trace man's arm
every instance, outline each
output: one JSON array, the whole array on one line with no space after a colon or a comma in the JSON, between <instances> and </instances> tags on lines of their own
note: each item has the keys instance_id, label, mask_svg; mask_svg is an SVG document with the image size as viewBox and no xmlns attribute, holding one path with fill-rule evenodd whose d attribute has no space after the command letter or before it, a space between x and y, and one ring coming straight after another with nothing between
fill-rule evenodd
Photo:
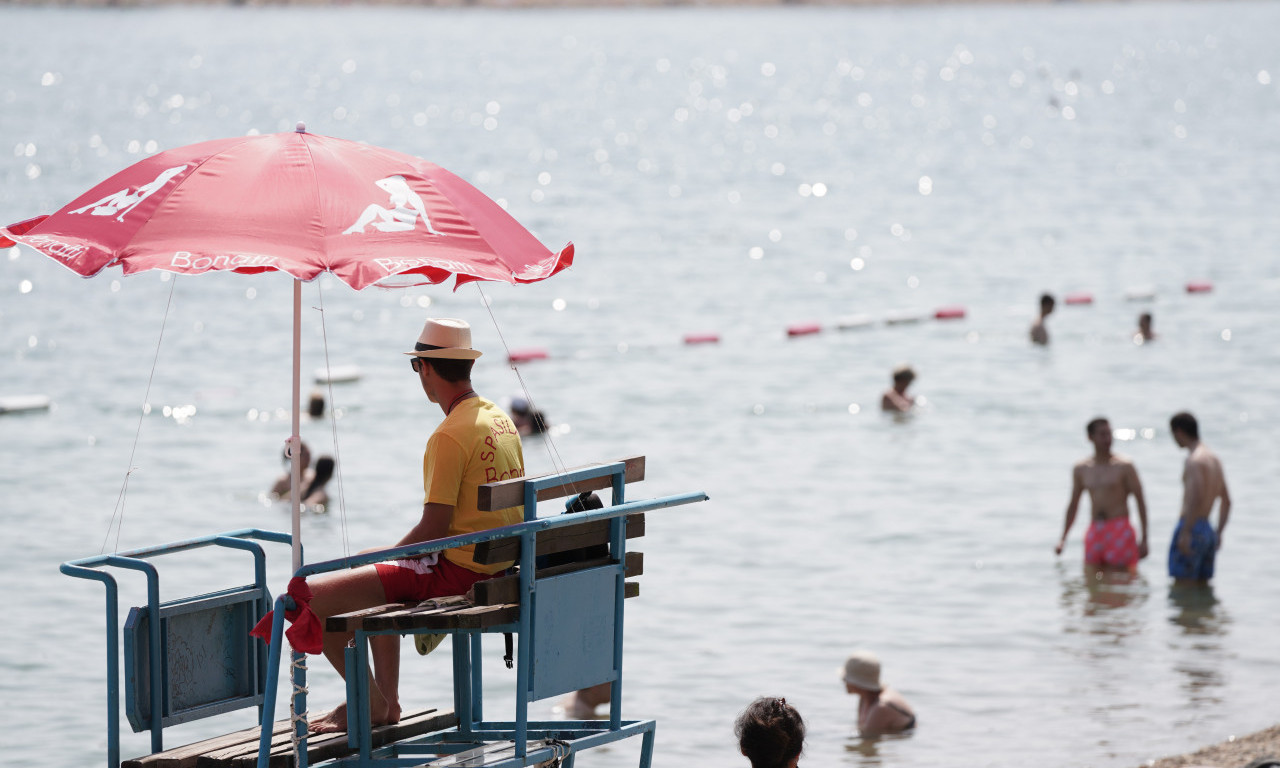
<instances>
[{"instance_id":1,"label":"man's arm","mask_svg":"<svg viewBox=\"0 0 1280 768\"><path fill-rule=\"evenodd\" d=\"M1231 501L1224 474L1219 466L1221 489L1219 497L1219 515L1217 535L1217 547L1221 548L1223 533L1228 520L1231 508Z\"/></svg>"},{"instance_id":2,"label":"man's arm","mask_svg":"<svg viewBox=\"0 0 1280 768\"><path fill-rule=\"evenodd\" d=\"M1141 559L1149 555L1148 534L1148 519L1143 489L1136 468L1133 464L1129 464L1129 490L1135 497L1141 529L1141 539L1139 545L1139 555Z\"/></svg>"},{"instance_id":3,"label":"man's arm","mask_svg":"<svg viewBox=\"0 0 1280 768\"><path fill-rule=\"evenodd\" d=\"M1055 548L1055 554L1060 555L1065 543L1068 534L1074 522L1084 487L1082 479L1083 467L1077 465L1073 470L1072 494L1066 511L1063 531L1060 539Z\"/></svg>"},{"instance_id":4,"label":"man's arm","mask_svg":"<svg viewBox=\"0 0 1280 768\"><path fill-rule=\"evenodd\" d=\"M451 522L454 509L452 505L436 503L424 503L422 516L418 523L394 546L406 546L412 544L436 540L446 536Z\"/></svg>"}]
</instances>

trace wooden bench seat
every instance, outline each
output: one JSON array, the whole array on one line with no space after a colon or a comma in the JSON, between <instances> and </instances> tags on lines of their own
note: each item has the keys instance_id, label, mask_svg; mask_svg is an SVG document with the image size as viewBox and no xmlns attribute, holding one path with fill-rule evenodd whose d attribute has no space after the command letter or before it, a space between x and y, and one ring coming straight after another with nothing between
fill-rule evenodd
<instances>
[{"instance_id":1,"label":"wooden bench seat","mask_svg":"<svg viewBox=\"0 0 1280 768\"><path fill-rule=\"evenodd\" d=\"M257 764L260 728L254 727L232 733L122 762L122 768L251 768ZM398 724L375 727L372 731L374 747L455 727L459 721L452 710L427 709L404 715ZM348 746L347 733L310 734L308 738L308 764L315 764L320 761L350 755L354 751ZM291 727L287 718L274 722L270 768L292 768L294 764L291 741Z\"/></svg>"},{"instance_id":2,"label":"wooden bench seat","mask_svg":"<svg viewBox=\"0 0 1280 768\"><path fill-rule=\"evenodd\" d=\"M333 616L326 620L325 630L332 632L384 632L388 631L419 632L458 630L482 630L511 624L519 620L519 574L508 574L476 583L470 595L435 598L416 604L395 603ZM537 569L537 579L546 578L610 564L614 561L608 556ZM629 578L643 574L643 552L626 552L625 557L625 576ZM586 545L582 549L601 543L597 535L585 537L568 536L561 540L575 539ZM640 591L638 582L628 581L624 586L625 598L637 597ZM628 526L629 531L643 531L643 518L639 519L637 526ZM574 551L567 549L550 549L551 552ZM568 529L584 528L595 527L589 524Z\"/></svg>"}]
</instances>

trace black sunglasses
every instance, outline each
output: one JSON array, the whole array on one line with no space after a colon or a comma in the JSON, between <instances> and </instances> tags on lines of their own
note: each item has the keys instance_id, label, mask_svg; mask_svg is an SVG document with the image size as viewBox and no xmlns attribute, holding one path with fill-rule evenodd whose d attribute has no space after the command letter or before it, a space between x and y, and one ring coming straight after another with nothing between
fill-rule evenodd
<instances>
[{"instance_id":1,"label":"black sunglasses","mask_svg":"<svg viewBox=\"0 0 1280 768\"><path fill-rule=\"evenodd\" d=\"M423 359L414 357L410 361L411 367L415 373L419 372L422 364L425 362Z\"/></svg>"}]
</instances>

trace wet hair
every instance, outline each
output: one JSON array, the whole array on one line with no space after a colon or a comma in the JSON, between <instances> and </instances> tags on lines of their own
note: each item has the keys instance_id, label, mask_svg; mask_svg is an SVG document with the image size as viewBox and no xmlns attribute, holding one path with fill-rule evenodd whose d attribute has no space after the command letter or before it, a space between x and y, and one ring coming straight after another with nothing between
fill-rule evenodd
<instances>
[{"instance_id":1,"label":"wet hair","mask_svg":"<svg viewBox=\"0 0 1280 768\"><path fill-rule=\"evenodd\" d=\"M1171 418L1170 423L1171 430L1181 432L1190 438L1198 440L1198 424L1194 416L1188 412L1183 411L1176 414Z\"/></svg>"},{"instance_id":2,"label":"wet hair","mask_svg":"<svg viewBox=\"0 0 1280 768\"><path fill-rule=\"evenodd\" d=\"M805 734L805 724L799 713L781 697L761 697L752 702L735 721L735 734L738 738L741 752L749 759L753 768L785 768L802 753Z\"/></svg>"},{"instance_id":3,"label":"wet hair","mask_svg":"<svg viewBox=\"0 0 1280 768\"><path fill-rule=\"evenodd\" d=\"M328 456L322 456L316 461L314 469L314 475L312 481L301 498L305 499L311 496L315 492L321 489L333 477L335 466L334 460Z\"/></svg>"},{"instance_id":4,"label":"wet hair","mask_svg":"<svg viewBox=\"0 0 1280 768\"><path fill-rule=\"evenodd\" d=\"M916 375L913 369L908 365L903 365L894 369L893 374L893 380L896 382L904 380L908 382L913 381Z\"/></svg>"},{"instance_id":5,"label":"wet hair","mask_svg":"<svg viewBox=\"0 0 1280 768\"><path fill-rule=\"evenodd\" d=\"M1144 312L1139 315L1139 324L1144 322L1149 323L1153 320L1151 312Z\"/></svg>"},{"instance_id":6,"label":"wet hair","mask_svg":"<svg viewBox=\"0 0 1280 768\"><path fill-rule=\"evenodd\" d=\"M1095 431L1099 426L1110 423L1108 419L1100 416L1095 418L1089 422L1086 427L1086 433L1089 438L1092 438Z\"/></svg>"},{"instance_id":7,"label":"wet hair","mask_svg":"<svg viewBox=\"0 0 1280 768\"><path fill-rule=\"evenodd\" d=\"M423 358L419 358L431 366L439 376L449 383L456 383L469 380L474 363L473 359Z\"/></svg>"},{"instance_id":8,"label":"wet hair","mask_svg":"<svg viewBox=\"0 0 1280 768\"><path fill-rule=\"evenodd\" d=\"M308 413L310 417L318 419L324 415L325 407L325 399L322 393L314 392L309 396L308 407Z\"/></svg>"},{"instance_id":9,"label":"wet hair","mask_svg":"<svg viewBox=\"0 0 1280 768\"><path fill-rule=\"evenodd\" d=\"M1048 293L1043 293L1040 297L1039 302L1041 307L1043 308L1047 306L1052 307L1056 303L1054 297Z\"/></svg>"}]
</instances>

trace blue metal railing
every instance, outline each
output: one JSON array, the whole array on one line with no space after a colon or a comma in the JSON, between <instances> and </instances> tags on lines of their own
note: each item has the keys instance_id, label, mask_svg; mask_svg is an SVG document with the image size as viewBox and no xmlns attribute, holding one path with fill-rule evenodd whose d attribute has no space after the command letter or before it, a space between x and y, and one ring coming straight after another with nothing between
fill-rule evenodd
<instances>
[{"instance_id":1,"label":"blue metal railing","mask_svg":"<svg viewBox=\"0 0 1280 768\"><path fill-rule=\"evenodd\" d=\"M214 545L250 551L254 558L255 586L266 587L265 554L253 540L290 544L292 538L287 534L256 529L242 529L162 545L79 559L61 564L60 571L68 576L102 582L106 592L106 610L108 698L107 706L108 752L108 768L120 768L120 721L119 624L118 587L114 576L98 569L112 567L142 572L145 576L148 596L149 672L151 749L153 753L163 750L163 722L164 678L162 666L159 585L158 570L145 559Z\"/></svg>"}]
</instances>

